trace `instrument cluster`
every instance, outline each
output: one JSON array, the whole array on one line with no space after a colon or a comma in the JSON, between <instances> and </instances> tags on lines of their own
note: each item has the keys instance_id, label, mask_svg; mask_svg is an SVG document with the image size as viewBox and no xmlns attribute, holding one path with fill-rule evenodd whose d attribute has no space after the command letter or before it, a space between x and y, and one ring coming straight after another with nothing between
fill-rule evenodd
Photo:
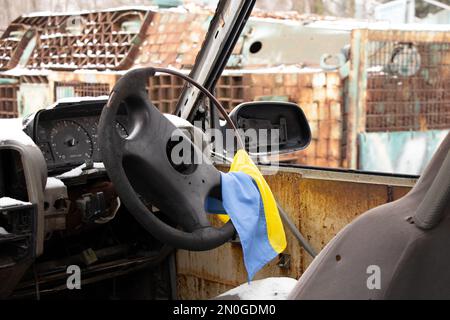
<instances>
[{"instance_id":1,"label":"instrument cluster","mask_svg":"<svg viewBox=\"0 0 450 320\"><path fill-rule=\"evenodd\" d=\"M33 115L31 120L25 126L24 131L29 134L41 150L46 161L49 172L67 170L75 167L87 162L102 162L100 150L98 142L98 124L102 109L106 102L105 100L104 100L57 105L51 109L42 110ZM116 119L116 128L121 136L127 137L129 132L128 127L128 119L126 114L119 112Z\"/></svg>"}]
</instances>

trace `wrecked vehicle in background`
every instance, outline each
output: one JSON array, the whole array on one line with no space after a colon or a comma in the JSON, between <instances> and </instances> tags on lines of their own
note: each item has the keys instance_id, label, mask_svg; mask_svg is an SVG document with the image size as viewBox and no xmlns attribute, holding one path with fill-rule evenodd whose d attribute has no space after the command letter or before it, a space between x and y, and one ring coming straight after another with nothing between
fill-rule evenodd
<instances>
[{"instance_id":1,"label":"wrecked vehicle in background","mask_svg":"<svg viewBox=\"0 0 450 320\"><path fill-rule=\"evenodd\" d=\"M290 12L263 12L253 10L215 86L215 95L229 112L240 104L249 101L280 101L296 103L302 107L312 130L312 141L305 151L282 155L279 161L302 165L419 175L450 128L445 93L448 89L448 45L450 41L445 25L394 25L388 23L306 15ZM190 8L157 9L153 7L126 7L108 10L55 13L31 13L19 17L12 22L0 39L0 117L26 116L65 98L100 96L108 95L119 78L130 68L146 66L174 67L188 74L192 68L211 20L212 11L204 8ZM171 113L175 111L184 82L171 75L160 74L149 79L149 97L162 113Z\"/></svg>"},{"instance_id":2,"label":"wrecked vehicle in background","mask_svg":"<svg viewBox=\"0 0 450 320\"><path fill-rule=\"evenodd\" d=\"M108 99L78 99L62 102L50 109L39 111L24 119L23 132L15 120L2 120L0 153L2 168L0 250L1 298L41 297L62 291L69 296L124 298L174 298L197 299L212 298L246 281L241 250L232 223L219 226L208 219L204 206L205 197L220 184L218 169L207 161L197 166L171 163L167 153L175 146L168 144L169 133L179 127L195 150L201 148L192 142L199 129L235 127L242 128L282 128L284 138L277 147L280 153L297 151L307 147L312 137L309 126L300 108L291 104L264 102L241 105L231 112L228 124L224 124L215 108L220 105L211 94L251 13L255 1L221 1L190 76L193 80L183 90L174 116L163 116L152 104L145 90L148 79L158 72L168 72L187 81L191 78L172 70L146 68L133 70L123 76ZM447 137L418 181L416 176L396 175L290 165L261 167L281 208L287 213L284 222L289 231L287 250L259 273L257 278L287 276L298 280L289 297L295 299L333 299L450 298L449 261L442 249L450 240L447 232L449 201L450 141ZM67 266L80 266L82 290L67 290ZM368 271L382 270L381 285L375 288L367 286ZM215 153L214 144L201 157L225 160L231 155ZM358 122L360 95L349 97L354 108L349 112ZM359 126L354 120L349 128L351 139L356 140ZM350 143L347 152L351 163L358 159ZM354 67L353 77L357 77L359 68Z\"/></svg>"}]
</instances>

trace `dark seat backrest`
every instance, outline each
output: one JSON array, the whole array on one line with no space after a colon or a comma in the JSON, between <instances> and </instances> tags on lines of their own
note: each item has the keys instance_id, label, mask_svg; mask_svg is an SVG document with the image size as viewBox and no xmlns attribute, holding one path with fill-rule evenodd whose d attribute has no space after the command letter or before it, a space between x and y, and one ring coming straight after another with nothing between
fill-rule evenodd
<instances>
[{"instance_id":1,"label":"dark seat backrest","mask_svg":"<svg viewBox=\"0 0 450 320\"><path fill-rule=\"evenodd\" d=\"M450 299L450 154L450 133L443 142L423 174L413 189L402 199L373 209L364 214L347 226L322 250L299 280L289 298L294 299Z\"/></svg>"}]
</instances>

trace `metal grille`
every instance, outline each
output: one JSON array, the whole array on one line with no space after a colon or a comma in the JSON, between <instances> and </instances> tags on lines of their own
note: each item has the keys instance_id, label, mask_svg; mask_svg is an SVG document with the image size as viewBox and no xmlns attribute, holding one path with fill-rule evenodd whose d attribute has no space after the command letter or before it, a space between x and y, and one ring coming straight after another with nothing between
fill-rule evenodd
<instances>
[{"instance_id":1,"label":"metal grille","mask_svg":"<svg viewBox=\"0 0 450 320\"><path fill-rule=\"evenodd\" d=\"M19 84L0 84L0 118L14 118L18 117L18 109L17 92L19 88Z\"/></svg>"},{"instance_id":2,"label":"metal grille","mask_svg":"<svg viewBox=\"0 0 450 320\"><path fill-rule=\"evenodd\" d=\"M20 17L13 23L30 25L39 30L39 35L36 46L28 63L28 67L35 68L66 69L70 70L79 69L96 69L100 70L109 69L116 69L123 70L129 68L136 54L144 32L139 25L142 25L144 30L151 22L151 15L146 15L147 10L116 10L118 11L90 12L79 16L65 15L34 17ZM136 23L135 27L127 28L125 27Z\"/></svg>"},{"instance_id":3,"label":"metal grille","mask_svg":"<svg viewBox=\"0 0 450 320\"><path fill-rule=\"evenodd\" d=\"M175 110L184 85L183 80L172 75L158 75L150 78L149 88L150 88L149 94L150 98L153 103L160 111L164 113L168 113L172 114Z\"/></svg>"},{"instance_id":4,"label":"metal grille","mask_svg":"<svg viewBox=\"0 0 450 320\"><path fill-rule=\"evenodd\" d=\"M56 100L64 98L75 97L95 97L109 95L110 89L109 84L101 83L94 83L72 82L67 83L63 82L55 82L55 96Z\"/></svg>"},{"instance_id":5,"label":"metal grille","mask_svg":"<svg viewBox=\"0 0 450 320\"><path fill-rule=\"evenodd\" d=\"M225 75L220 77L218 82L216 86L216 93L217 97L224 107L229 112L235 108L235 107L249 99L248 95L250 88L249 81L250 81L249 77L246 77L242 75Z\"/></svg>"},{"instance_id":6,"label":"metal grille","mask_svg":"<svg viewBox=\"0 0 450 320\"><path fill-rule=\"evenodd\" d=\"M19 41L15 39L0 39L0 70L4 70L8 69L15 51L19 45Z\"/></svg>"},{"instance_id":7,"label":"metal grille","mask_svg":"<svg viewBox=\"0 0 450 320\"><path fill-rule=\"evenodd\" d=\"M177 103L180 97L184 84L183 80L171 75L159 75L150 78L149 89L150 87L150 98L155 105L161 112L168 113L172 113L175 111ZM226 76L220 77L216 87L216 95L219 100L224 106L228 112L241 103L245 102L245 89L249 90L249 86L244 84L248 79L240 75Z\"/></svg>"},{"instance_id":8,"label":"metal grille","mask_svg":"<svg viewBox=\"0 0 450 320\"><path fill-rule=\"evenodd\" d=\"M423 130L442 129L450 128L450 43L377 41L369 41L367 45L367 89L366 104L367 108L366 121L366 132Z\"/></svg>"}]
</instances>

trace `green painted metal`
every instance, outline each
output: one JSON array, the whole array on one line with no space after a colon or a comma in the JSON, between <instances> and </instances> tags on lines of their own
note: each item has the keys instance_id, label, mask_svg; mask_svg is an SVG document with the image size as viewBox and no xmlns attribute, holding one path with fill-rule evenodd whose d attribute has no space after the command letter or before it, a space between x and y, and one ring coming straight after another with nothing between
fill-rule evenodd
<instances>
[{"instance_id":1,"label":"green painted metal","mask_svg":"<svg viewBox=\"0 0 450 320\"><path fill-rule=\"evenodd\" d=\"M159 6L159 7L164 8L176 7L182 5L182 1L178 0L154 0L154 3Z\"/></svg>"},{"instance_id":2,"label":"green painted metal","mask_svg":"<svg viewBox=\"0 0 450 320\"><path fill-rule=\"evenodd\" d=\"M4 78L0 78L0 85L5 84L14 84L18 83L18 79Z\"/></svg>"},{"instance_id":3,"label":"green painted metal","mask_svg":"<svg viewBox=\"0 0 450 320\"><path fill-rule=\"evenodd\" d=\"M262 96L257 98L258 101L270 101L285 102L289 102L289 97L287 96Z\"/></svg>"},{"instance_id":4,"label":"green painted metal","mask_svg":"<svg viewBox=\"0 0 450 320\"><path fill-rule=\"evenodd\" d=\"M371 171L401 174L421 174L424 169L441 143L447 135L450 130L431 130L425 132L413 131L360 133L359 136L359 168L365 171Z\"/></svg>"}]
</instances>

